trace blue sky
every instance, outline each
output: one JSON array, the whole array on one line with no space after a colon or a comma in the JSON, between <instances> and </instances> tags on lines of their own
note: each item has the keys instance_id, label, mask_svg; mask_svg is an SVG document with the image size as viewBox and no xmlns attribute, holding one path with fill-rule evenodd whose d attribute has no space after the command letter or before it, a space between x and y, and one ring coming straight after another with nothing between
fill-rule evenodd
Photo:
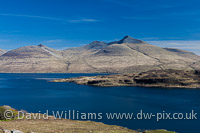
<instances>
[{"instance_id":1,"label":"blue sky","mask_svg":"<svg viewBox=\"0 0 200 133\"><path fill-rule=\"evenodd\" d=\"M28 45L37 45L41 43L50 47L58 49L62 49L81 46L95 40L105 41L107 42L121 39L124 35L129 35L135 38L141 39L158 46L179 48L195 52L195 53L200 54L200 1L196 0L72 0L5 0L0 0L0 48L9 50Z\"/></svg>"}]
</instances>

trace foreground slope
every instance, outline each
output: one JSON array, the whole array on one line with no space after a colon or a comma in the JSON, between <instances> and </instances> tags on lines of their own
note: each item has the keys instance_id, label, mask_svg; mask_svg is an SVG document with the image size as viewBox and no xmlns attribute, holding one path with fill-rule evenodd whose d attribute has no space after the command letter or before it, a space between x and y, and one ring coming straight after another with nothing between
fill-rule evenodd
<instances>
[{"instance_id":1,"label":"foreground slope","mask_svg":"<svg viewBox=\"0 0 200 133\"><path fill-rule=\"evenodd\" d=\"M11 130L16 129L25 133L141 133L141 132L114 125L108 125L98 122L87 121L67 120L15 120L13 121L0 121L0 129L2 128L7 130ZM151 130L149 131L147 130L142 133L176 133L172 131L162 130ZM5 133L1 131L2 130L0 130L0 133Z\"/></svg>"},{"instance_id":2,"label":"foreground slope","mask_svg":"<svg viewBox=\"0 0 200 133\"><path fill-rule=\"evenodd\" d=\"M91 132L98 133L140 133L137 131L131 130L126 128L114 125L109 125L98 122L86 121L73 120L56 118L52 116L47 116L46 114L43 118L43 114L39 114L31 113L31 118L29 114L24 114L24 116L28 116L24 118L22 114L19 120L18 115L14 116L14 118L10 120L6 120L5 116L0 115L0 133L12 133L10 132L17 133L87 133ZM14 114L19 114L18 110L15 109L9 106L0 106L0 113L4 114L7 110L14 112ZM176 133L174 132L169 132L165 130L154 130L152 131L145 131L142 133ZM28 113L26 111L22 110L24 113Z\"/></svg>"},{"instance_id":3,"label":"foreground slope","mask_svg":"<svg viewBox=\"0 0 200 133\"><path fill-rule=\"evenodd\" d=\"M13 121L0 121L0 125L5 129L10 130L16 129L24 132L25 133L32 133L30 132L40 133L83 133L93 132L106 133L111 132L116 133L114 132L121 133L138 133L137 131L129 130L129 129L118 126L114 126L108 125L101 123L94 122L88 121L84 121L66 120L17 120Z\"/></svg>"},{"instance_id":4,"label":"foreground slope","mask_svg":"<svg viewBox=\"0 0 200 133\"><path fill-rule=\"evenodd\" d=\"M1 56L0 57L0 72L34 72L48 72L53 73L51 72L82 73L101 73L105 72L110 73L120 73L141 72L151 70L175 69L182 70L192 70L200 68L200 57L194 54L189 52L176 49L172 49L162 48L155 46L149 44L143 41L133 38L129 36L125 36L124 38L118 41L108 43L97 41L95 41L87 45L80 47L67 49L62 51L58 51L54 49L49 48L43 45L33 46L29 46L9 51Z\"/></svg>"}]
</instances>

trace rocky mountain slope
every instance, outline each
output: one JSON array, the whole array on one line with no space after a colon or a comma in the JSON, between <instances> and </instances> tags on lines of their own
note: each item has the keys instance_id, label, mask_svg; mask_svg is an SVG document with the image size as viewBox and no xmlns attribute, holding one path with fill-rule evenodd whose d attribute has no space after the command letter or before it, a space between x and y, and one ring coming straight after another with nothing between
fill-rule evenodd
<instances>
[{"instance_id":1,"label":"rocky mountain slope","mask_svg":"<svg viewBox=\"0 0 200 133\"><path fill-rule=\"evenodd\" d=\"M28 46L9 51L6 53L0 56L0 72L11 72L44 73L51 73L55 72L62 73L101 73L105 72L112 73L122 73L139 72L151 70L175 69L186 70L192 70L200 68L200 57L190 52L185 51L177 49L162 48L155 46L149 44L143 41L133 38L129 36L125 36L124 38L118 41L108 43L96 41L84 46L75 48L71 48L64 50L60 51L47 47L43 45L33 46Z\"/></svg>"},{"instance_id":2,"label":"rocky mountain slope","mask_svg":"<svg viewBox=\"0 0 200 133\"><path fill-rule=\"evenodd\" d=\"M64 72L66 69L65 61L63 60L61 52L47 47L43 45L39 45L37 46L28 46L24 47L9 51L1 56L0 57L0 72L25 72L29 73L30 72Z\"/></svg>"}]
</instances>

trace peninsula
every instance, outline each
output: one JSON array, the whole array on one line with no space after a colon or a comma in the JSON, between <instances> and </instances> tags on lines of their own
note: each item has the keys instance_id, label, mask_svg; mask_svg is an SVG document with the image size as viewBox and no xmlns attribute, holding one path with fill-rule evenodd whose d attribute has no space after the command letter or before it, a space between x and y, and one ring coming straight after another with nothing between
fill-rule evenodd
<instances>
[{"instance_id":1,"label":"peninsula","mask_svg":"<svg viewBox=\"0 0 200 133\"><path fill-rule=\"evenodd\" d=\"M145 72L129 74L118 74L110 75L98 76L86 77L88 76L83 77L79 77L63 79L59 79L52 81L55 82L71 82L82 85L102 86L134 86L153 87L172 88L200 88L200 71L196 70L186 71L188 70L176 70L170 69L168 70L153 70Z\"/></svg>"}]
</instances>

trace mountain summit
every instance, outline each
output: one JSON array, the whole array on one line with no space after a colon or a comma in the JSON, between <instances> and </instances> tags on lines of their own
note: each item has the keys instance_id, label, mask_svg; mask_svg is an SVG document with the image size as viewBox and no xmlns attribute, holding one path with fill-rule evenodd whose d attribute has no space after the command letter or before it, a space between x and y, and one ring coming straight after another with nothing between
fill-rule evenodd
<instances>
[{"instance_id":1,"label":"mountain summit","mask_svg":"<svg viewBox=\"0 0 200 133\"><path fill-rule=\"evenodd\" d=\"M108 45L117 44L131 43L132 44L139 44L146 43L144 41L137 39L136 39L132 37L127 35L128 36L126 36L122 39L121 40L108 43Z\"/></svg>"},{"instance_id":2,"label":"mountain summit","mask_svg":"<svg viewBox=\"0 0 200 133\"><path fill-rule=\"evenodd\" d=\"M95 50L100 49L101 49L107 46L107 43L100 41L94 41L89 44L85 46L84 47L84 48L89 49L97 49Z\"/></svg>"},{"instance_id":3,"label":"mountain summit","mask_svg":"<svg viewBox=\"0 0 200 133\"><path fill-rule=\"evenodd\" d=\"M141 40L136 39L129 36L125 36L124 38L118 41L107 43L99 41L95 41L88 44L84 46L76 48L70 48L65 50L59 51L48 47L43 45L29 46L23 47L9 51L2 55L0 53L0 72L3 73L7 72L12 73L77 73L125 73L142 72L150 70L164 70L168 69L189 70L200 69L200 57L190 52L185 51L176 49L172 49L162 48L149 44ZM4 53L5 51L1 52Z\"/></svg>"},{"instance_id":4,"label":"mountain summit","mask_svg":"<svg viewBox=\"0 0 200 133\"><path fill-rule=\"evenodd\" d=\"M118 40L118 44L127 43L143 43L143 41L137 39L131 38L133 37L126 35L128 36L126 36L122 39L119 41Z\"/></svg>"},{"instance_id":5,"label":"mountain summit","mask_svg":"<svg viewBox=\"0 0 200 133\"><path fill-rule=\"evenodd\" d=\"M41 44L39 44L38 47L45 47L45 45Z\"/></svg>"}]
</instances>

